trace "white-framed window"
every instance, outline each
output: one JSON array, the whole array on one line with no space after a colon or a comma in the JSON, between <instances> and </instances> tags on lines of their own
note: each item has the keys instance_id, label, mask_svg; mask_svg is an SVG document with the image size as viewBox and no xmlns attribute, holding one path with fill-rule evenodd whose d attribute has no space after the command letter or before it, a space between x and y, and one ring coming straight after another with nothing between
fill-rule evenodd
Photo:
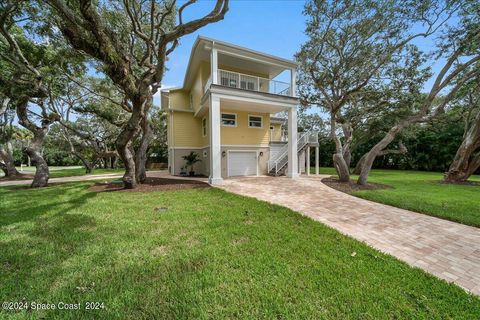
<instances>
[{"instance_id":1,"label":"white-framed window","mask_svg":"<svg viewBox=\"0 0 480 320\"><path fill-rule=\"evenodd\" d=\"M221 113L221 125L223 126L232 127L236 127L237 125L237 115L234 113Z\"/></svg>"},{"instance_id":2,"label":"white-framed window","mask_svg":"<svg viewBox=\"0 0 480 320\"><path fill-rule=\"evenodd\" d=\"M250 115L248 117L248 127L251 128L262 128L263 126L263 118L262 116Z\"/></svg>"},{"instance_id":3,"label":"white-framed window","mask_svg":"<svg viewBox=\"0 0 480 320\"><path fill-rule=\"evenodd\" d=\"M207 120L205 116L202 120L202 136L205 137L207 136Z\"/></svg>"}]
</instances>

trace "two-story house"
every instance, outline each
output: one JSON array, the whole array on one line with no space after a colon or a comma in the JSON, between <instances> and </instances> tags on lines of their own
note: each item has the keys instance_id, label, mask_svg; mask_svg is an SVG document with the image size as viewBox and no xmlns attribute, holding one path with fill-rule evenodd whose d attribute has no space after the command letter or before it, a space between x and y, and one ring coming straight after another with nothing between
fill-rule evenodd
<instances>
[{"instance_id":1,"label":"two-story house","mask_svg":"<svg viewBox=\"0 0 480 320\"><path fill-rule=\"evenodd\" d=\"M318 169L318 144L311 140L313 136L307 133L297 133L297 106L300 100L295 96L296 70L297 66L296 62L205 37L198 37L193 46L182 88L161 91L162 108L168 113L168 134L169 170L172 175L178 175L185 163L182 157L194 150L200 157L201 161L195 165L195 172L209 176L210 184L219 184L227 177L270 174L277 175L286 172L287 176L294 178L309 164L311 146L316 147L316 164ZM280 113L287 114L286 119L273 116ZM277 81L279 75L288 81Z\"/></svg>"}]
</instances>

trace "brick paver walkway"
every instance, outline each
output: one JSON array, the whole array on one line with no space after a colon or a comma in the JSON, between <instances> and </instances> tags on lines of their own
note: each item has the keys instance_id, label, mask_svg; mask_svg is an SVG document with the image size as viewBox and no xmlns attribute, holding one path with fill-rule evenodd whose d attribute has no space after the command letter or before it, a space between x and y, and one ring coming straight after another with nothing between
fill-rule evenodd
<instances>
[{"instance_id":1,"label":"brick paver walkway","mask_svg":"<svg viewBox=\"0 0 480 320\"><path fill-rule=\"evenodd\" d=\"M448 281L453 282L473 293L480 295L480 229L417 213L357 198L332 189L320 182L322 176L304 176L295 180L284 177L266 177L227 179L221 188L242 195L253 197L290 208L323 223L395 257Z\"/></svg>"}]
</instances>

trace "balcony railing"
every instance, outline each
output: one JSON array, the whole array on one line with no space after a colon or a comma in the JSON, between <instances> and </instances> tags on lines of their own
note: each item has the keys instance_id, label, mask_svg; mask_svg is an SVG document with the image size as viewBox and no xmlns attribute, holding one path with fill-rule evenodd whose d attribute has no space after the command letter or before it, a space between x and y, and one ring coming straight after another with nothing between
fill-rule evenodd
<instances>
[{"instance_id":1,"label":"balcony railing","mask_svg":"<svg viewBox=\"0 0 480 320\"><path fill-rule=\"evenodd\" d=\"M234 88L268 93L287 96L291 96L291 87L289 83L278 81L260 77L245 74L241 73L218 69L218 85ZM207 82L204 89L206 91L210 87L211 81L211 77Z\"/></svg>"}]
</instances>

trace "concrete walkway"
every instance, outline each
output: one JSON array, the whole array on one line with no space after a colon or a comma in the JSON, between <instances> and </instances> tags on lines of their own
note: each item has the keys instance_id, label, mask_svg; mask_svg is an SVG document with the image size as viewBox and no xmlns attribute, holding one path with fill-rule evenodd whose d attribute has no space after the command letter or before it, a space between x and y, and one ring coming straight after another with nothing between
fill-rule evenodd
<instances>
[{"instance_id":1,"label":"concrete walkway","mask_svg":"<svg viewBox=\"0 0 480 320\"><path fill-rule=\"evenodd\" d=\"M82 176L63 177L59 178L51 178L48 180L49 184L54 183L76 182L79 181L98 180L109 179L120 178L124 175L122 174L111 173L113 174L86 175ZM0 181L0 187L3 186L27 185L30 185L32 181L31 179L27 180L23 180L5 181Z\"/></svg>"},{"instance_id":2,"label":"concrete walkway","mask_svg":"<svg viewBox=\"0 0 480 320\"><path fill-rule=\"evenodd\" d=\"M76 176L56 178L50 178L48 183L60 183L75 182L84 181L105 180L121 178L123 177L123 173L113 173L109 174L88 175L80 176ZM188 180L193 180L205 182L208 182L208 178L200 177L187 177L171 176L167 170L158 170L154 171L147 171L147 177L158 177L171 179ZM0 187L5 186L26 185L30 185L33 180L29 179L27 180L4 181L0 181Z\"/></svg>"},{"instance_id":3,"label":"concrete walkway","mask_svg":"<svg viewBox=\"0 0 480 320\"><path fill-rule=\"evenodd\" d=\"M123 173L111 173L109 174L105 174L77 176L66 177L56 178L50 178L48 182L51 183L57 183L76 182L80 181L101 180L106 180L119 178L123 177ZM0 181L0 187L3 186L26 185L30 185L32 181L31 179L27 180L4 181ZM167 171L164 170L160 171L148 171L147 174L148 177L163 177L174 178L169 176Z\"/></svg>"},{"instance_id":4,"label":"concrete walkway","mask_svg":"<svg viewBox=\"0 0 480 320\"><path fill-rule=\"evenodd\" d=\"M480 295L480 229L362 199L339 192L323 184L321 180L324 176L304 176L295 180L284 177L264 177L227 179L221 188L241 195L253 197L287 207L334 228L343 233L366 243L379 250L392 255L413 266L418 267L438 277L454 283L473 293Z\"/></svg>"}]
</instances>

